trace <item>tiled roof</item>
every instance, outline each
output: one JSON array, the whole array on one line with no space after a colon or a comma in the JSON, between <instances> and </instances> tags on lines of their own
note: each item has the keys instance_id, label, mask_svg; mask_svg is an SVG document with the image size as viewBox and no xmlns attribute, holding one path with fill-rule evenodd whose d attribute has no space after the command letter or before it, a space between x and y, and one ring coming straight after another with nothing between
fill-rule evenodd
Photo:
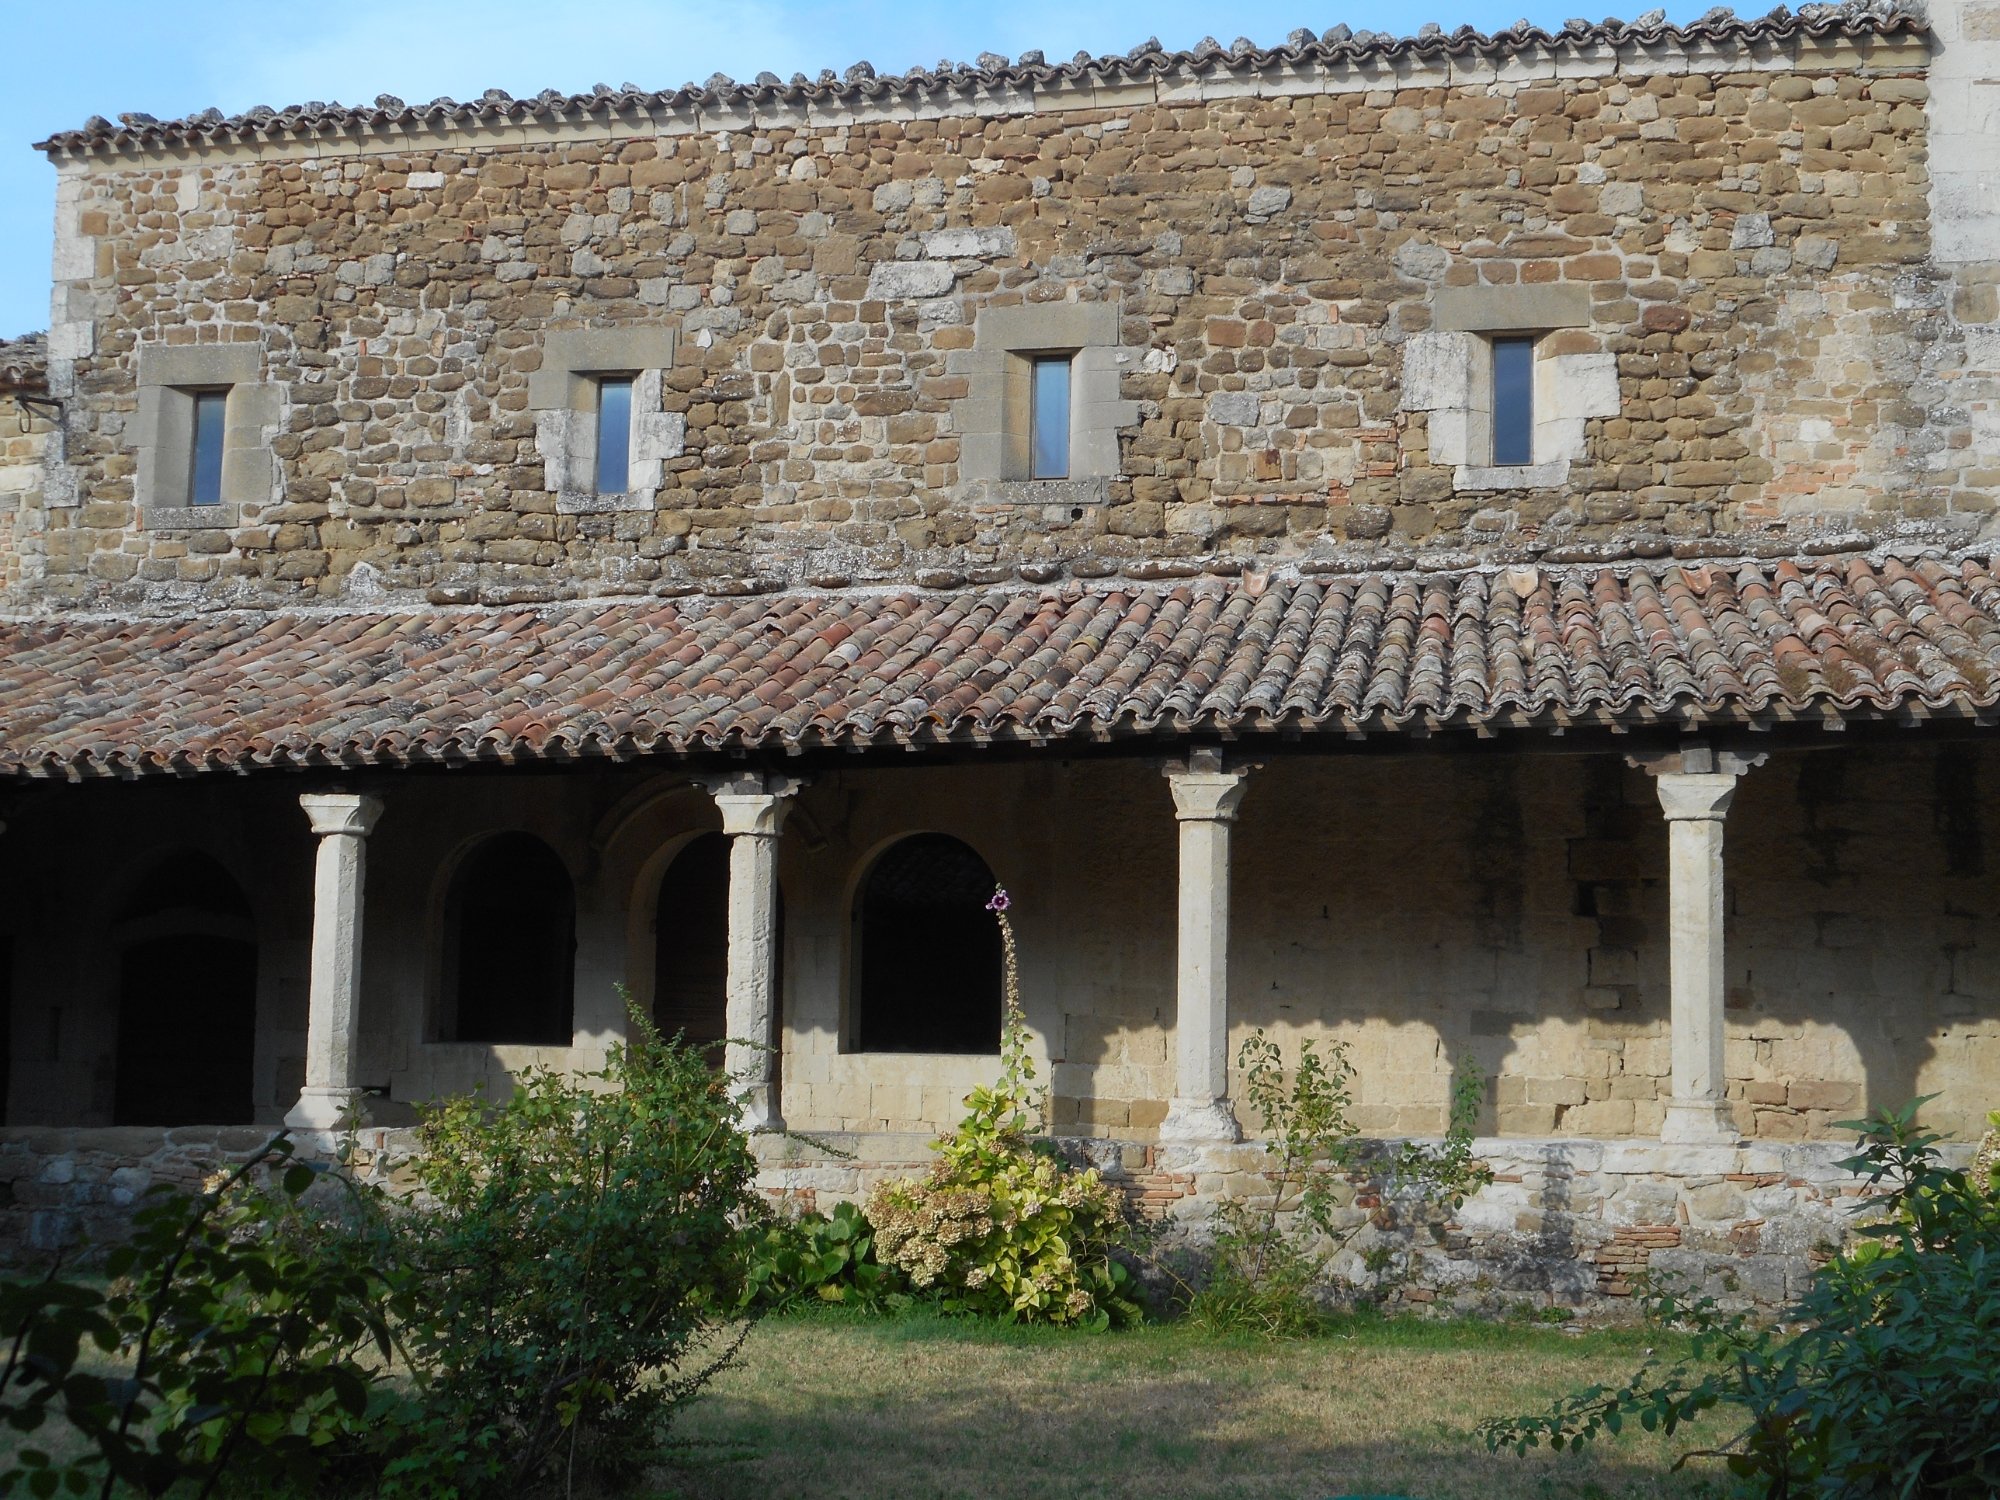
<instances>
[{"instance_id":1,"label":"tiled roof","mask_svg":"<svg viewBox=\"0 0 2000 1500\"><path fill-rule=\"evenodd\" d=\"M100 117L38 143L42 151L81 152L109 146L193 145L283 137L536 123L551 124L693 108L846 107L929 102L942 95L989 95L996 89L1044 90L1146 81L1165 77L1246 74L1289 66L1364 63L1402 59L1501 59L1519 54L1627 45L1675 49L1716 44L1779 43L1802 37L1918 35L1928 30L1921 13L1890 0L1849 0L1840 4L1806 4L1794 14L1781 4L1767 15L1745 20L1720 6L1685 26L1668 25L1663 11L1649 11L1634 22L1573 20L1553 32L1522 22L1487 36L1466 25L1448 33L1433 23L1411 38L1335 26L1320 36L1305 28L1292 32L1283 46L1262 48L1241 37L1227 49L1210 38L1191 50L1168 50L1152 39L1124 55L1078 55L1054 64L1035 51L1014 60L984 53L974 65L942 62L935 68L879 76L869 63L784 81L769 72L746 84L717 73L705 83L658 91L600 85L590 94L565 95L553 89L526 100L495 89L470 102L441 98L416 106L384 94L370 107L317 102L277 110L261 107L230 117L215 108L180 120L162 121L141 113L124 114L117 125Z\"/></svg>"},{"instance_id":2,"label":"tiled roof","mask_svg":"<svg viewBox=\"0 0 2000 1500\"><path fill-rule=\"evenodd\" d=\"M33 620L0 625L0 773L71 777L287 766L441 763L680 755L735 748L1078 742L1140 737L1763 722L1934 713L1985 718L2000 700L2000 575L1988 561L1913 560L1513 569L1456 575L1380 574L1305 580L946 593L831 593L387 614L218 614L177 621Z\"/></svg>"}]
</instances>

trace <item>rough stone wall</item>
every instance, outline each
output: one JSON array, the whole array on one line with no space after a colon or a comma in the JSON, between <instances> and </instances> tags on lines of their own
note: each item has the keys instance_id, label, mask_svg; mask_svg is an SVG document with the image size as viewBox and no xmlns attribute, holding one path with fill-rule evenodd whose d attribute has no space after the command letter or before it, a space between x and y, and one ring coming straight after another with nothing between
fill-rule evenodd
<instances>
[{"instance_id":1,"label":"rough stone wall","mask_svg":"<svg viewBox=\"0 0 2000 1500\"><path fill-rule=\"evenodd\" d=\"M1845 1241L1864 1188L1836 1166L1848 1145L1760 1143L1739 1148L1664 1146L1658 1143L1486 1138L1474 1147L1496 1178L1434 1233L1411 1212L1362 1185L1343 1217L1364 1226L1336 1261L1336 1272L1362 1286L1376 1284L1401 1304L1487 1312L1513 1305L1569 1307L1611 1317L1627 1307L1641 1273L1669 1276L1728 1305L1780 1311L1804 1290L1813 1269ZM27 1129L0 1129L0 1264L117 1242L128 1231L131 1212L153 1185L195 1189L207 1175L241 1160L267 1139L263 1130ZM1223 1198L1259 1199L1270 1192L1260 1146L1167 1147L1127 1141L1068 1142L1071 1156L1099 1167L1142 1217L1163 1224L1169 1244L1201 1240L1207 1218ZM798 1211L863 1199L876 1183L922 1172L930 1158L930 1137L909 1132L758 1138L761 1189L775 1202ZM414 1138L406 1129L370 1129L350 1139L306 1139L303 1149L338 1155L359 1179L403 1192ZM1960 1165L1970 1148L1949 1149Z\"/></svg>"},{"instance_id":2,"label":"rough stone wall","mask_svg":"<svg viewBox=\"0 0 2000 1500\"><path fill-rule=\"evenodd\" d=\"M1577 77L1535 59L1456 86L1446 73L1137 93L1089 110L783 121L733 132L637 126L501 147L462 138L333 156L305 147L64 164L59 194L54 381L75 396L33 534L21 539L15 602L183 606L193 601L524 600L580 594L1057 576L1608 555L1823 550L1895 535L1951 540L1980 533L1991 503L1966 383L1968 322L2000 318L1989 276L1928 261L1924 47L1919 41L1821 44L1796 65L1768 54L1607 61ZM1589 319L1550 340L1616 361L1618 415L1594 418L1560 489L1465 490L1431 453L1430 416L1404 408L1405 353L1448 291L1586 287ZM958 497L966 376L952 372L982 308L1068 299L1118 305L1123 398L1139 404L1105 502L1049 504ZM255 343L282 398L276 494L226 527L149 528L135 510L131 424L138 347ZM685 429L651 509L565 515L548 492L525 387L553 329L669 325L679 337L662 402Z\"/></svg>"},{"instance_id":3,"label":"rough stone wall","mask_svg":"<svg viewBox=\"0 0 2000 1500\"><path fill-rule=\"evenodd\" d=\"M1349 1041L1357 1068L1358 1117L1370 1131L1423 1134L1440 1130L1451 1068L1468 1063L1497 1082L1487 1127L1503 1135L1656 1136L1668 1088L1666 834L1651 780L1611 757L1497 756L1463 761L1315 758L1275 764L1253 783L1239 816L1231 980L1232 1047L1256 1024L1287 1042L1328 1033ZM1993 763L1985 746L1890 746L1777 756L1743 781L1727 825L1725 865L1729 901L1726 1078L1739 1129L1759 1139L1828 1138L1841 1120L1933 1092L1932 1118L1951 1135L1976 1138L2000 1076L2000 996L1986 970L2000 947L2000 915L1984 832L1996 810Z\"/></svg>"},{"instance_id":4,"label":"rough stone wall","mask_svg":"<svg viewBox=\"0 0 2000 1500\"><path fill-rule=\"evenodd\" d=\"M46 340L38 335L30 338L0 340L0 592L19 585L25 530L45 519L43 480L45 453L53 426L47 406L28 403L46 395Z\"/></svg>"},{"instance_id":5,"label":"rough stone wall","mask_svg":"<svg viewBox=\"0 0 2000 1500\"><path fill-rule=\"evenodd\" d=\"M1480 1129L1505 1138L1657 1136L1668 1079L1665 829L1650 780L1610 755L1493 754L1274 756L1253 777L1233 838L1231 1053L1260 1025L1291 1050L1308 1035L1345 1040L1356 1068L1357 1121L1373 1134L1439 1131L1452 1068L1469 1063L1495 1082ZM936 830L967 840L1015 893L1028 1017L1060 1134L1127 1141L1151 1139L1173 1089L1175 830L1165 778L1139 759L825 770L804 791L780 847L785 907L783 1105L788 1121L809 1131L930 1132L949 1126L992 1059L851 1051L852 898L871 858L897 836ZM1827 1139L1861 1110L1935 1093L1927 1119L1956 1138L1976 1138L2000 1077L2000 900L1992 874L2000 783L1992 746L1894 742L1778 755L1743 781L1728 823L1729 959L1727 1086L1741 1130L1757 1140ZM386 810L370 840L361 1075L405 1102L505 1082L528 1063L593 1067L624 1026L616 985L650 1004L656 946L678 940L656 892L677 849L717 822L707 795L672 775L608 770L546 775L465 773L381 783ZM311 840L289 779L47 789L9 809L0 903L15 949L11 1118L19 1124L106 1124L115 1074L120 912L175 848L214 854L249 892L259 947L256 1118L274 1124L295 1099L302 1071ZM436 1040L445 893L456 859L481 836L513 828L538 833L572 870L577 895L576 1028L573 1047L501 1047Z\"/></svg>"},{"instance_id":6,"label":"rough stone wall","mask_svg":"<svg viewBox=\"0 0 2000 1500\"><path fill-rule=\"evenodd\" d=\"M1648 1142L1509 1139L1480 1138L1473 1149L1495 1176L1434 1234L1418 1215L1362 1185L1343 1215L1346 1225L1365 1224L1334 1263L1336 1272L1359 1286L1377 1285L1402 1304L1486 1312L1510 1305L1576 1307L1613 1317L1630 1306L1640 1275L1673 1278L1684 1289L1714 1297L1723 1305L1781 1311L1805 1291L1813 1270L1846 1242L1866 1189L1838 1166L1853 1141L1803 1144L1760 1142L1737 1147L1671 1146ZM1262 1146L1165 1146L1112 1140L1072 1144L1072 1153L1100 1168L1144 1217L1163 1223L1169 1238L1200 1239L1217 1202L1227 1198L1269 1201ZM760 1143L765 1192L804 1208L864 1198L875 1183L907 1174L926 1160L927 1142L910 1135L859 1135ZM1947 1147L1946 1159L1963 1166L1971 1148Z\"/></svg>"},{"instance_id":7,"label":"rough stone wall","mask_svg":"<svg viewBox=\"0 0 2000 1500\"><path fill-rule=\"evenodd\" d=\"M170 1131L154 1129L0 1129L0 1264L115 1242L129 1232L131 1215L151 1188L162 1185L195 1192L212 1172L238 1164L268 1139L268 1133L254 1128L191 1127Z\"/></svg>"}]
</instances>

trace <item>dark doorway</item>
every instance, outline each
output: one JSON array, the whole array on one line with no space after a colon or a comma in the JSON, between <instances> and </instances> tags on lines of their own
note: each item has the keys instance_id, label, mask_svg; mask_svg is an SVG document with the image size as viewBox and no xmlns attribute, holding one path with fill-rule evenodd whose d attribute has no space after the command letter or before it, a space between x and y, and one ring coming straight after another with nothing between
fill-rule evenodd
<instances>
[{"instance_id":1,"label":"dark doorway","mask_svg":"<svg viewBox=\"0 0 2000 1500\"><path fill-rule=\"evenodd\" d=\"M996 885L992 872L978 853L960 840L941 834L921 834L897 842L879 856L861 886L855 919L856 944L855 1045L861 1051L965 1053L998 1053L1002 999L1002 947L997 925L986 906Z\"/></svg>"},{"instance_id":2,"label":"dark doorway","mask_svg":"<svg viewBox=\"0 0 2000 1500\"><path fill-rule=\"evenodd\" d=\"M531 834L511 833L488 839L464 859L455 877L447 904L447 963L445 1040L499 1044L569 1046L572 1040L575 943L575 902L569 871L549 847Z\"/></svg>"},{"instance_id":3,"label":"dark doorway","mask_svg":"<svg viewBox=\"0 0 2000 1500\"><path fill-rule=\"evenodd\" d=\"M119 984L112 1122L140 1126L232 1125L253 1123L258 950L252 909L241 887L219 861L204 853L183 850L157 860L118 911L115 930L119 949Z\"/></svg>"},{"instance_id":4,"label":"dark doorway","mask_svg":"<svg viewBox=\"0 0 2000 1500\"><path fill-rule=\"evenodd\" d=\"M257 953L253 943L203 933L154 937L124 946L121 957L113 1120L118 1125L162 1126L247 1124L252 1123Z\"/></svg>"},{"instance_id":5,"label":"dark doorway","mask_svg":"<svg viewBox=\"0 0 2000 1500\"><path fill-rule=\"evenodd\" d=\"M653 1020L666 1039L681 1033L689 1043L709 1050L713 1064L721 1065L721 1043L726 1034L727 924L730 840L720 832L698 835L673 859L661 881L656 908Z\"/></svg>"}]
</instances>

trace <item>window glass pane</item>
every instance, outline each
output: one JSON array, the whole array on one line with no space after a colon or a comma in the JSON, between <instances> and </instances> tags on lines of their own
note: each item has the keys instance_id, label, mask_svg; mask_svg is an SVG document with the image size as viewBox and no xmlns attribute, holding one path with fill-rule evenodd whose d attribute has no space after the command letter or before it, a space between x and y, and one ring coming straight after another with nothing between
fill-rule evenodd
<instances>
[{"instance_id":1,"label":"window glass pane","mask_svg":"<svg viewBox=\"0 0 2000 1500\"><path fill-rule=\"evenodd\" d=\"M1493 441L1492 462L1498 466L1527 465L1533 463L1533 337L1511 337L1495 339L1492 345Z\"/></svg>"},{"instance_id":2,"label":"window glass pane","mask_svg":"<svg viewBox=\"0 0 2000 1500\"><path fill-rule=\"evenodd\" d=\"M628 488L633 381L629 378L602 379L598 383L598 415L596 441L596 491L600 494L624 493Z\"/></svg>"},{"instance_id":3,"label":"window glass pane","mask_svg":"<svg viewBox=\"0 0 2000 1500\"><path fill-rule=\"evenodd\" d=\"M1069 476L1070 398L1071 363L1068 356L1034 359L1032 369L1032 459L1031 478L1065 478Z\"/></svg>"},{"instance_id":4,"label":"window glass pane","mask_svg":"<svg viewBox=\"0 0 2000 1500\"><path fill-rule=\"evenodd\" d=\"M194 426L188 502L193 505L211 505L220 503L226 393L221 391L203 391L194 394Z\"/></svg>"}]
</instances>

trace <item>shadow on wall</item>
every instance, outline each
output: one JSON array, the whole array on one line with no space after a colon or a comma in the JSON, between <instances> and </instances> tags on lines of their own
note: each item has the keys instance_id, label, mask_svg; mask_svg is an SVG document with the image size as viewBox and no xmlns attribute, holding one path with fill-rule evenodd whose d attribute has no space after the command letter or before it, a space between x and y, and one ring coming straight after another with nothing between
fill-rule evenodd
<instances>
[{"instance_id":1,"label":"shadow on wall","mask_svg":"<svg viewBox=\"0 0 2000 1500\"><path fill-rule=\"evenodd\" d=\"M1234 855L1231 991L1234 1035L1260 1025L1286 1036L1325 1027L1353 1042L1364 1129L1427 1132L1441 1128L1451 1068L1467 1062L1497 1081L1480 1128L1507 1134L1652 1135L1668 1084L1665 828L1650 779L1611 756L1492 755L1281 760L1262 773L1244 803ZM1729 1086L1754 1134L1778 1138L1834 1135L1837 1121L1929 1091L1942 1093L1929 1118L1958 1135L1976 1127L2000 1067L2000 907L1990 874L2000 781L1987 746L1890 746L1780 754L1742 782L1728 821Z\"/></svg>"}]
</instances>

